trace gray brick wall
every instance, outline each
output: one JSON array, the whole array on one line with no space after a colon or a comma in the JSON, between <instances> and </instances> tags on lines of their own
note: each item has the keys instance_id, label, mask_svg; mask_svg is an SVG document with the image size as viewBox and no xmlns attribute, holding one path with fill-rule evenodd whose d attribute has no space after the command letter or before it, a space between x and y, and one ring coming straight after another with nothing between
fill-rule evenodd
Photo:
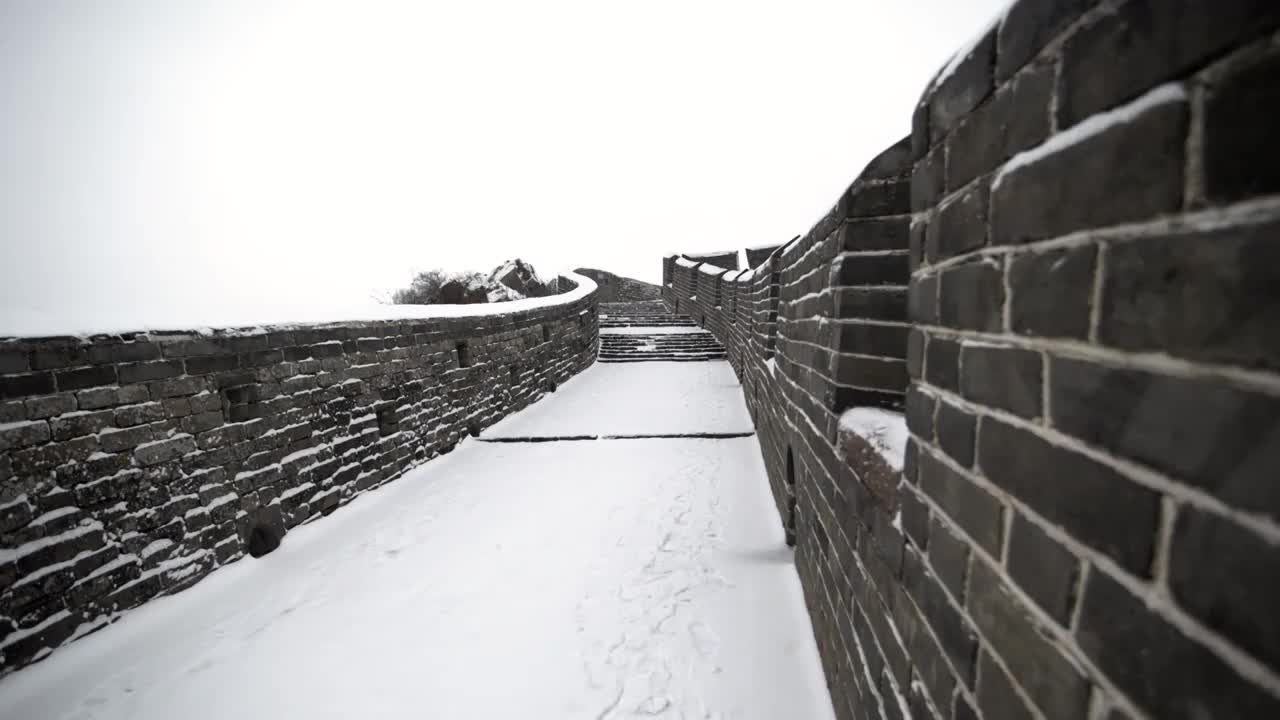
<instances>
[{"instance_id":1,"label":"gray brick wall","mask_svg":"<svg viewBox=\"0 0 1280 720\"><path fill-rule=\"evenodd\" d=\"M214 569L250 553L254 528L272 537L335 510L359 494L398 477L408 469L450 450L466 436L531 403L595 361L598 338L594 292L560 304L502 315L186 333L135 333L104 336L0 340L0 654L0 674L21 667L69 640L106 625L123 610L192 585Z\"/></svg>"},{"instance_id":2,"label":"gray brick wall","mask_svg":"<svg viewBox=\"0 0 1280 720\"><path fill-rule=\"evenodd\" d=\"M1019 1L955 66L926 90L912 120L912 138L876 158L812 231L774 252L751 272L724 275L718 308L693 291L693 270L672 263L663 299L704 322L726 344L752 415L782 523L788 527L833 700L841 718L1257 718L1280 716L1280 495L1273 477L1280 460L1280 257L1280 180L1274 119L1280 108L1280 4L1254 1ZM856 467L836 427L841 409L865 405L902 407L911 436L898 486L886 497Z\"/></svg>"}]
</instances>

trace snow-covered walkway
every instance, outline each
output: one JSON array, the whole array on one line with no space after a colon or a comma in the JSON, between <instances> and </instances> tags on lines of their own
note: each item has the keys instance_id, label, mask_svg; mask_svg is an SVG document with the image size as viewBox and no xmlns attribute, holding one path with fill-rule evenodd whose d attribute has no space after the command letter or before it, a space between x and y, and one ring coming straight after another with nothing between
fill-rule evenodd
<instances>
[{"instance_id":1,"label":"snow-covered walkway","mask_svg":"<svg viewBox=\"0 0 1280 720\"><path fill-rule=\"evenodd\" d=\"M184 593L151 602L109 627L0 682L0 717L17 719L106 718L153 720L335 718L746 718L804 720L832 715L799 585L769 493L755 437L728 439L641 439L530 443L470 441L320 521L295 529L274 554L231 564ZM726 362L596 365L536 405L490 429L483 437L750 432L750 422Z\"/></svg>"}]
</instances>

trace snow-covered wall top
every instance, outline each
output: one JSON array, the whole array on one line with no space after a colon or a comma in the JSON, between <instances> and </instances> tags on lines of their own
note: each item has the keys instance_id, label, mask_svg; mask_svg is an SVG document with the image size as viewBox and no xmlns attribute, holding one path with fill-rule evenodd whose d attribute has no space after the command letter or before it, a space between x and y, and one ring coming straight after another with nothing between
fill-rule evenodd
<instances>
[{"instance_id":1,"label":"snow-covered wall top","mask_svg":"<svg viewBox=\"0 0 1280 720\"><path fill-rule=\"evenodd\" d=\"M312 303L289 308L276 301L269 307L238 307L212 302L198 314L193 314L188 303L177 309L149 305L141 308L122 299L102 304L93 314L70 317L0 314L0 338L66 336L88 337L93 335L163 331L236 332L257 332L267 328L280 329L303 326L342 323L480 317L510 314L571 303L589 295L597 289L593 280L574 272L560 274L561 286L568 288L559 294L494 303L413 305L370 302L357 305L320 306Z\"/></svg>"},{"instance_id":2,"label":"snow-covered wall top","mask_svg":"<svg viewBox=\"0 0 1280 720\"><path fill-rule=\"evenodd\" d=\"M593 282L576 276L577 288L557 296L486 305L376 308L405 317L308 325L286 324L199 331L129 332L0 341L0 674L47 655L51 649L109 623L123 611L157 596L181 590L223 564L271 550L289 528L333 511L367 489L378 486L540 397L595 361L598 338Z\"/></svg>"},{"instance_id":3,"label":"snow-covered wall top","mask_svg":"<svg viewBox=\"0 0 1280 720\"><path fill-rule=\"evenodd\" d=\"M1274 241L1280 231L1280 156L1280 3L1254 1L1018 0L941 71L918 102L910 137L873 160L825 218L744 274L724 276L713 298L695 271L671 262L663 299L719 337L741 378L781 516L797 544L796 564L809 602L837 714L843 717L981 718L1018 717L1131 719L1280 716L1280 588L1280 502L1273 476L1280 454L1274 435L1280 412L1280 262ZM906 441L888 400L895 385L905 413Z\"/></svg>"}]
</instances>

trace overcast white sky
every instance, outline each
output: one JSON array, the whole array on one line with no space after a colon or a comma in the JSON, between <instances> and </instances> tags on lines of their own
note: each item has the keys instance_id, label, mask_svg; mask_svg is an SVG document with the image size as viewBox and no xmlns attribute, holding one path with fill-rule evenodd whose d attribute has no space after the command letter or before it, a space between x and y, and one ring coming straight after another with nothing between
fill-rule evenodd
<instances>
[{"instance_id":1,"label":"overcast white sky","mask_svg":"<svg viewBox=\"0 0 1280 720\"><path fill-rule=\"evenodd\" d=\"M487 269L509 257L521 256L545 271L588 265L656 282L666 251L707 251L785 241L814 223L872 156L909 132L911 108L932 73L996 15L1006 0L603 1L323 2L302 0L119 1L5 0L0 6L0 330L17 316L81 317L103 306L364 302L372 291L402 286L418 268Z\"/></svg>"}]
</instances>

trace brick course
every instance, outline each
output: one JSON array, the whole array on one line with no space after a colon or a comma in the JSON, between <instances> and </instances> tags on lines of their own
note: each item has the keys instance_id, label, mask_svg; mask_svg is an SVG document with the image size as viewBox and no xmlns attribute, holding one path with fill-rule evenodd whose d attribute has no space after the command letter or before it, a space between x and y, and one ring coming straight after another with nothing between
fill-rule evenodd
<instances>
[{"instance_id":1,"label":"brick course","mask_svg":"<svg viewBox=\"0 0 1280 720\"><path fill-rule=\"evenodd\" d=\"M498 315L187 333L132 334L74 338L0 339L0 675L37 660L72 637L107 625L123 610L188 587L219 566L274 546L256 547L261 538L277 539L292 527L327 514L359 495L454 447L466 437L536 400L595 361L598 338L594 292L553 305Z\"/></svg>"},{"instance_id":2,"label":"brick course","mask_svg":"<svg viewBox=\"0 0 1280 720\"><path fill-rule=\"evenodd\" d=\"M782 522L788 529L836 713L840 718L1095 718L1268 717L1280 714L1280 579L1280 497L1272 480L1280 438L1280 321L1275 237L1280 215L1270 121L1280 80L1280 19L1274 3L1229 0L1224 6L1141 0L1017 0L916 106L911 136L875 160L813 228L742 273L723 274L720 307L700 291L698 266L665 261L663 298L716 333L740 376ZM911 436L895 498L856 474L836 425L840 411L863 404L903 409ZM890 374L872 360L903 362L903 372ZM903 288L896 253L908 263L910 278Z\"/></svg>"}]
</instances>

